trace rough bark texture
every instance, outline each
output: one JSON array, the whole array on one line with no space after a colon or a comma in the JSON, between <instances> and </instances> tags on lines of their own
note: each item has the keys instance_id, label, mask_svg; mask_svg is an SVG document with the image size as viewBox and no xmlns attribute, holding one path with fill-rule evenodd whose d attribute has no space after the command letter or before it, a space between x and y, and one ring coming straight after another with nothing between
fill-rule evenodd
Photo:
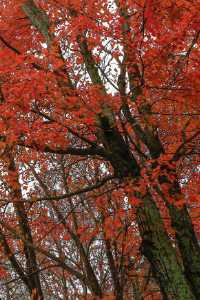
<instances>
[{"instance_id":1,"label":"rough bark texture","mask_svg":"<svg viewBox=\"0 0 200 300\"><path fill-rule=\"evenodd\" d=\"M169 205L170 214L172 219L172 225L171 223L172 228L176 230L176 238L178 242L180 252L185 270L185 276L190 284L196 299L200 299L200 250L191 219L185 205L182 210L178 209L175 205Z\"/></svg>"},{"instance_id":2,"label":"rough bark texture","mask_svg":"<svg viewBox=\"0 0 200 300\"><path fill-rule=\"evenodd\" d=\"M149 200L150 199L144 198L144 204L140 205L137 212L137 219L142 239L141 251L143 252L148 259L152 267L152 274L156 279L160 286L161 291L164 299L195 299L195 298L190 289L181 266L179 262L176 254L168 238L166 231L163 227L163 223L158 210L154 203Z\"/></svg>"}]
</instances>

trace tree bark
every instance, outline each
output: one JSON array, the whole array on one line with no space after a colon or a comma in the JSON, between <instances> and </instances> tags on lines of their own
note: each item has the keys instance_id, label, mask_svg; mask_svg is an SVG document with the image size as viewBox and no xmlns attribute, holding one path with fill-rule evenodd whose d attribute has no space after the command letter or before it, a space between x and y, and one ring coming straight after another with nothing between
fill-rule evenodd
<instances>
[{"instance_id":1,"label":"tree bark","mask_svg":"<svg viewBox=\"0 0 200 300\"><path fill-rule=\"evenodd\" d=\"M139 227L142 239L141 251L147 258L151 265L152 269L152 275L157 281L164 299L168 300L177 299L181 300L188 299L195 299L195 298L188 284L184 273L177 256L170 242L166 231L163 227L163 222L157 207L149 198L146 197L143 199L144 203L140 205L137 211L137 220Z\"/></svg>"},{"instance_id":2,"label":"tree bark","mask_svg":"<svg viewBox=\"0 0 200 300\"><path fill-rule=\"evenodd\" d=\"M168 204L171 217L171 227L177 231L175 235L178 242L179 249L181 254L182 260L185 270L185 276L190 284L196 299L200 299L200 250L196 235L195 234L193 225L189 214L186 205L183 206L183 209L179 209L173 204Z\"/></svg>"}]
</instances>

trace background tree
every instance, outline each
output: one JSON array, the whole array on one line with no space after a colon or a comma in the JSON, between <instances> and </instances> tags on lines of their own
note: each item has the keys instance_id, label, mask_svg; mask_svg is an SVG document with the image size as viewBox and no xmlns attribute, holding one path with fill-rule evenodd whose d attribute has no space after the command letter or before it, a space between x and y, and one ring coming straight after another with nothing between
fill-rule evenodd
<instances>
[{"instance_id":1,"label":"background tree","mask_svg":"<svg viewBox=\"0 0 200 300\"><path fill-rule=\"evenodd\" d=\"M200 22L198 14L200 7L199 1L142 1L122 0L72 1L66 0L50 1L3 1L1 8L0 38L1 42L0 51L1 117L0 121L1 141L1 218L0 222L2 298L11 299L73 299L200 299L200 251L198 242L199 220L199 135L200 131L199 106L199 34Z\"/></svg>"}]
</instances>

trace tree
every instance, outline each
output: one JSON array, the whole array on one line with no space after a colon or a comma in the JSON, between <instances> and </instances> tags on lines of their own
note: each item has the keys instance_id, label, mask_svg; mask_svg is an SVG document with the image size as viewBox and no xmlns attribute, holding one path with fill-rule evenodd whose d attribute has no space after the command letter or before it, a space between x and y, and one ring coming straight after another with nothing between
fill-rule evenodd
<instances>
[{"instance_id":1,"label":"tree","mask_svg":"<svg viewBox=\"0 0 200 300\"><path fill-rule=\"evenodd\" d=\"M12 0L1 3L0 45L1 147L1 217L0 224L2 297L9 299L78 299L200 299L200 290L199 207L199 137L200 129L199 106L199 42L200 24L198 15L200 4L195 0L161 1L113 0L81 1L59 0L55 1Z\"/></svg>"}]
</instances>

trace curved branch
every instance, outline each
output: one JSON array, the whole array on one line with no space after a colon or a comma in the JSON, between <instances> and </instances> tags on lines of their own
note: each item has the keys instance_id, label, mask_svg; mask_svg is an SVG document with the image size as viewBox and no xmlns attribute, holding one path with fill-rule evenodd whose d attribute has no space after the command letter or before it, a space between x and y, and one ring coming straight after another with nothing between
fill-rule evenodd
<instances>
[{"instance_id":1,"label":"curved branch","mask_svg":"<svg viewBox=\"0 0 200 300\"><path fill-rule=\"evenodd\" d=\"M19 55L23 54L23 53L19 51L14 47L11 45L0 35L0 41L7 47L14 52ZM45 71L46 70L35 63L30 63L35 69L40 70L41 70Z\"/></svg>"},{"instance_id":2,"label":"curved branch","mask_svg":"<svg viewBox=\"0 0 200 300\"><path fill-rule=\"evenodd\" d=\"M65 128L72 134L85 142L93 147L98 147L96 143L86 138L83 134L79 134L79 133L73 130L68 126L64 125ZM47 115L43 113L38 110L37 111L33 109L31 109L32 112L36 114L38 114L43 117L50 121L50 122L54 122L60 124L58 125L62 125L60 121L55 120Z\"/></svg>"},{"instance_id":3,"label":"curved branch","mask_svg":"<svg viewBox=\"0 0 200 300\"><path fill-rule=\"evenodd\" d=\"M40 198L36 200L20 199L6 200L8 199L0 199L0 201L6 201L6 203L23 202L33 203L43 201L52 201L50 200L58 201L62 199L68 198L73 196L82 194L83 193L97 189L103 186L106 182L115 178L115 175L111 175L101 179L98 183L88 187L77 190L72 192L57 196L52 196L48 197Z\"/></svg>"},{"instance_id":4,"label":"curved branch","mask_svg":"<svg viewBox=\"0 0 200 300\"><path fill-rule=\"evenodd\" d=\"M111 153L108 151L100 147L81 148L77 148L69 147L64 150L60 148L54 148L54 149L46 145L40 145L34 142L32 142L29 146L25 141L21 141L16 144L19 146L24 147L46 153L59 154L65 155L68 154L80 156L94 155L98 155L105 158L109 160L111 159Z\"/></svg>"},{"instance_id":5,"label":"curved branch","mask_svg":"<svg viewBox=\"0 0 200 300\"><path fill-rule=\"evenodd\" d=\"M200 134L200 131L197 131L196 133L182 143L178 148L175 153L173 157L173 161L177 162L175 161L177 161L186 153L187 149L186 144L193 140L196 137Z\"/></svg>"}]
</instances>

